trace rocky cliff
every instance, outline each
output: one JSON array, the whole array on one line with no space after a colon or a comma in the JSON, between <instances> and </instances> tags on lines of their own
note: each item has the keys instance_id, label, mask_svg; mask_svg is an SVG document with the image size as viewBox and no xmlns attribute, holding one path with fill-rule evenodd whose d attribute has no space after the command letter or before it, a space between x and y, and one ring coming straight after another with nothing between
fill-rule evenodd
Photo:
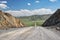
<instances>
[{"instance_id":1,"label":"rocky cliff","mask_svg":"<svg viewBox=\"0 0 60 40\"><path fill-rule=\"evenodd\" d=\"M10 28L14 28L23 27L24 26L23 23L21 23L20 19L18 19L14 17L10 14L9 13L5 13L0 10L0 29Z\"/></svg>"},{"instance_id":2,"label":"rocky cliff","mask_svg":"<svg viewBox=\"0 0 60 40\"><path fill-rule=\"evenodd\" d=\"M43 26L60 26L60 9L59 9L52 15L51 16L51 17L46 20L42 25Z\"/></svg>"}]
</instances>

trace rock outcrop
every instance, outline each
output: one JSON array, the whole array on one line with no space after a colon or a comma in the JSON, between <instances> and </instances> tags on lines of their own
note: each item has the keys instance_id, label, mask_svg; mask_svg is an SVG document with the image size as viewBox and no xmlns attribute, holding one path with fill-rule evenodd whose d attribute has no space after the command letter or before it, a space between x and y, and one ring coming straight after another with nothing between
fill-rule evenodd
<instances>
[{"instance_id":1,"label":"rock outcrop","mask_svg":"<svg viewBox=\"0 0 60 40\"><path fill-rule=\"evenodd\" d=\"M9 13L5 13L0 10L0 29L10 28L14 28L23 27L24 26L23 23L21 23L20 19L18 19L14 17L10 14Z\"/></svg>"},{"instance_id":2,"label":"rock outcrop","mask_svg":"<svg viewBox=\"0 0 60 40\"><path fill-rule=\"evenodd\" d=\"M51 17L46 20L42 25L43 26L60 26L60 9L59 9L52 15L51 16Z\"/></svg>"}]
</instances>

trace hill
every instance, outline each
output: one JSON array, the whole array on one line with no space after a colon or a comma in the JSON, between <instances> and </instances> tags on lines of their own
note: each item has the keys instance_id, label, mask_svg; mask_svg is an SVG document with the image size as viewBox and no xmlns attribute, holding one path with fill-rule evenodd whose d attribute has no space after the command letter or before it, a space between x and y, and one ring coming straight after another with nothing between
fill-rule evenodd
<instances>
[{"instance_id":1,"label":"hill","mask_svg":"<svg viewBox=\"0 0 60 40\"><path fill-rule=\"evenodd\" d=\"M21 23L20 19L18 19L14 17L10 14L9 13L5 13L0 10L0 29L1 29L14 28L23 27L24 26L23 23Z\"/></svg>"},{"instance_id":2,"label":"hill","mask_svg":"<svg viewBox=\"0 0 60 40\"><path fill-rule=\"evenodd\" d=\"M54 14L50 16L51 17L47 19L42 25L43 26L56 26L60 27L60 9L58 9Z\"/></svg>"},{"instance_id":3,"label":"hill","mask_svg":"<svg viewBox=\"0 0 60 40\"><path fill-rule=\"evenodd\" d=\"M48 19L51 15L52 14L46 14L44 15L38 15L26 16L17 17L17 18L24 19L28 19L33 21L36 20L41 19L39 20L44 20Z\"/></svg>"},{"instance_id":4,"label":"hill","mask_svg":"<svg viewBox=\"0 0 60 40\"><path fill-rule=\"evenodd\" d=\"M22 22L27 26L35 26L35 22L37 26L41 26L43 23L43 21L44 23L46 19L47 20L51 15L52 14L48 14L44 15L35 15L29 16L25 16L15 17L21 19Z\"/></svg>"}]
</instances>

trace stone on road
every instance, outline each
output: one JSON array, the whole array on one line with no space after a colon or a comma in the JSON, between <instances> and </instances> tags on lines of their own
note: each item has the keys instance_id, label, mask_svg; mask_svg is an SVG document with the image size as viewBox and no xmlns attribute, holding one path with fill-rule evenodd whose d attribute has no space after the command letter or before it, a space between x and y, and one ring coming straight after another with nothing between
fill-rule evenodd
<instances>
[{"instance_id":1,"label":"stone on road","mask_svg":"<svg viewBox=\"0 0 60 40\"><path fill-rule=\"evenodd\" d=\"M22 28L20 28L16 30L8 31L10 32L2 33L0 36L0 40L60 40L60 36L56 34L54 33L56 32L54 32L42 27L27 27L25 28L20 29Z\"/></svg>"}]
</instances>

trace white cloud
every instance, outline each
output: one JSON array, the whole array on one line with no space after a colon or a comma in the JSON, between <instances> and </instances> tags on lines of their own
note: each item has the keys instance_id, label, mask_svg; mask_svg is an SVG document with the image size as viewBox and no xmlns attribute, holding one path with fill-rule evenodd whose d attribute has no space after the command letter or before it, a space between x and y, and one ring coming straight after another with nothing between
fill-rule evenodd
<instances>
[{"instance_id":1,"label":"white cloud","mask_svg":"<svg viewBox=\"0 0 60 40\"><path fill-rule=\"evenodd\" d=\"M37 3L41 2L37 0L38 1L34 1Z\"/></svg>"},{"instance_id":2,"label":"white cloud","mask_svg":"<svg viewBox=\"0 0 60 40\"><path fill-rule=\"evenodd\" d=\"M30 6L31 4L32 3L28 3L26 4Z\"/></svg>"},{"instance_id":3,"label":"white cloud","mask_svg":"<svg viewBox=\"0 0 60 40\"><path fill-rule=\"evenodd\" d=\"M15 11L9 10L11 11L5 11L13 15L14 16L27 16L34 15L38 15L49 14L53 14L51 13L55 12L50 9L43 8L39 9L31 10L23 9L19 11Z\"/></svg>"},{"instance_id":4,"label":"white cloud","mask_svg":"<svg viewBox=\"0 0 60 40\"><path fill-rule=\"evenodd\" d=\"M6 5L7 1L6 1L0 1L0 9L3 9L10 8Z\"/></svg>"},{"instance_id":5,"label":"white cloud","mask_svg":"<svg viewBox=\"0 0 60 40\"><path fill-rule=\"evenodd\" d=\"M9 8L6 4L0 4L0 8L4 9Z\"/></svg>"},{"instance_id":6,"label":"white cloud","mask_svg":"<svg viewBox=\"0 0 60 40\"><path fill-rule=\"evenodd\" d=\"M54 2L58 1L56 0L50 0L48 1Z\"/></svg>"},{"instance_id":7,"label":"white cloud","mask_svg":"<svg viewBox=\"0 0 60 40\"><path fill-rule=\"evenodd\" d=\"M50 9L43 8L39 9L33 10L33 14L34 13L37 15L48 14L52 14L54 12Z\"/></svg>"},{"instance_id":8,"label":"white cloud","mask_svg":"<svg viewBox=\"0 0 60 40\"><path fill-rule=\"evenodd\" d=\"M7 1L0 1L0 3L7 3Z\"/></svg>"},{"instance_id":9,"label":"white cloud","mask_svg":"<svg viewBox=\"0 0 60 40\"><path fill-rule=\"evenodd\" d=\"M11 11L5 11L13 15L14 16L29 16L33 14L30 10L24 9L23 9L19 11L15 11L9 10Z\"/></svg>"}]
</instances>

